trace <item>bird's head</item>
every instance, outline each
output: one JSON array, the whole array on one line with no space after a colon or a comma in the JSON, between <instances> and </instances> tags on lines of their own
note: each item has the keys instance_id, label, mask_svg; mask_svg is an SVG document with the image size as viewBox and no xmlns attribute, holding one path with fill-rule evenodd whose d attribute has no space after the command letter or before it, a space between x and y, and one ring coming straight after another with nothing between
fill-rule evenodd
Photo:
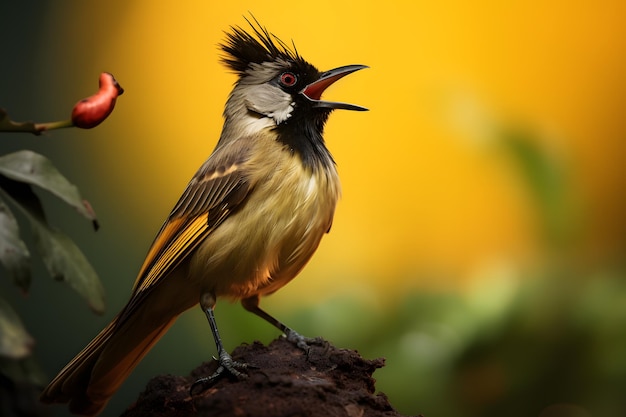
<instances>
[{"instance_id":1,"label":"bird's head","mask_svg":"<svg viewBox=\"0 0 626 417\"><path fill-rule=\"evenodd\" d=\"M322 72L301 57L295 47L290 47L260 25L255 21L256 25L249 23L253 31L247 32L239 27L233 27L226 40L220 47L224 53L223 62L239 76L238 80L231 94L225 110L225 118L244 118L249 120L248 124L256 126L278 126L306 122L321 132L329 113L334 109L342 109L363 111L368 109L360 106L339 102L323 101L321 97L326 88L344 76L366 67L362 65L349 65ZM250 120L256 120L261 123L254 123Z\"/></svg>"}]
</instances>

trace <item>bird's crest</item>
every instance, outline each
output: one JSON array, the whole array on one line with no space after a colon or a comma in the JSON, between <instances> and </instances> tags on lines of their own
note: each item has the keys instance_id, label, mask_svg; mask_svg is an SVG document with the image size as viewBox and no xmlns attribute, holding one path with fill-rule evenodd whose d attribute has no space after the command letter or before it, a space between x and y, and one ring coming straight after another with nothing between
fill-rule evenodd
<instances>
[{"instance_id":1,"label":"bird's crest","mask_svg":"<svg viewBox=\"0 0 626 417\"><path fill-rule=\"evenodd\" d=\"M245 18L251 27L252 32L247 32L239 26L231 26L231 32L226 33L227 37L226 41L220 45L221 50L227 54L222 57L222 62L231 69L237 73L242 74L248 69L251 63L262 64L260 63L281 59L289 61L302 61L293 43L291 48L284 42L271 33L256 20L253 15L253 22Z\"/></svg>"}]
</instances>

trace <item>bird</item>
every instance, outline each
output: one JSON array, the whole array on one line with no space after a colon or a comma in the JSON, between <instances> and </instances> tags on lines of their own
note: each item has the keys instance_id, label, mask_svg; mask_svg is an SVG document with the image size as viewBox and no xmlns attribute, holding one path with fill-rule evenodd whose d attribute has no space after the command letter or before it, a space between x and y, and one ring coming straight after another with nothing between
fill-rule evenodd
<instances>
[{"instance_id":1,"label":"bird","mask_svg":"<svg viewBox=\"0 0 626 417\"><path fill-rule=\"evenodd\" d=\"M224 107L222 132L213 151L192 178L155 237L135 281L129 301L108 325L66 365L41 393L40 400L45 403L67 403L70 413L91 416L99 414L133 369L182 313L199 304L208 319L217 349L218 370L205 380L212 381L225 373L245 379L248 364L236 362L224 348L219 334L214 311L218 299L240 301L245 309L259 316L280 330L289 341L306 350L312 340L301 335L260 308L260 299L275 292L294 278L305 266L330 228L341 190L336 164L323 138L324 127L331 112L337 109L364 111L368 109L354 104L321 100L322 93L336 81L368 66L348 65L322 72L303 58L292 41L290 45L282 41L254 18L244 18L250 27L231 26L220 46L222 63L238 77Z\"/></svg>"}]
</instances>

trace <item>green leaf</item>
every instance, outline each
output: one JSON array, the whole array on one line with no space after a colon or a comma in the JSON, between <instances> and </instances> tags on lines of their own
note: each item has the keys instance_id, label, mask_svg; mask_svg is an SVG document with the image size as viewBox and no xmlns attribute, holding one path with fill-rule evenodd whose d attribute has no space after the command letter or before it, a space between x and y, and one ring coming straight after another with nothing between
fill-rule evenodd
<instances>
[{"instance_id":1,"label":"green leaf","mask_svg":"<svg viewBox=\"0 0 626 417\"><path fill-rule=\"evenodd\" d=\"M93 311L100 314L104 311L104 289L97 275L84 255L68 236L48 225L41 203L29 185L4 177L0 175L0 188L26 216L31 223L36 248L49 272L54 279L67 282L72 288L85 298Z\"/></svg>"},{"instance_id":2,"label":"green leaf","mask_svg":"<svg viewBox=\"0 0 626 417\"><path fill-rule=\"evenodd\" d=\"M0 355L12 359L19 359L28 356L31 352L34 341L25 329L18 315L4 299L0 298Z\"/></svg>"},{"instance_id":3,"label":"green leaf","mask_svg":"<svg viewBox=\"0 0 626 417\"><path fill-rule=\"evenodd\" d=\"M49 159L37 153L27 150L24 150L5 155L0 157L0 174L13 180L37 186L53 194L74 208L82 215L93 222L94 228L97 229L98 225L95 214L89 203L82 198L76 186L70 183L54 166Z\"/></svg>"},{"instance_id":4,"label":"green leaf","mask_svg":"<svg viewBox=\"0 0 626 417\"><path fill-rule=\"evenodd\" d=\"M29 252L25 244L20 237L19 226L13 214L7 205L0 198L0 262L10 274L15 284L19 286L25 293L28 289L31 281L30 258Z\"/></svg>"},{"instance_id":5,"label":"green leaf","mask_svg":"<svg viewBox=\"0 0 626 417\"><path fill-rule=\"evenodd\" d=\"M96 273L84 255L71 239L64 234L39 221L34 221L33 226L37 248L41 254L45 264L53 278L67 282L71 287L86 299L94 312L102 315L105 307L103 287Z\"/></svg>"}]
</instances>

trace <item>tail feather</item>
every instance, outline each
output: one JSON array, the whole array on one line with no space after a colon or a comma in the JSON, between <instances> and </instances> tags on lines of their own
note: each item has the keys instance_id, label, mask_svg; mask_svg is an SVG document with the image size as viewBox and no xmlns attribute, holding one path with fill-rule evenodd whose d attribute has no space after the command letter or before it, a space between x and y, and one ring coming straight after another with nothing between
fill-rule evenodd
<instances>
[{"instance_id":1,"label":"tail feather","mask_svg":"<svg viewBox=\"0 0 626 417\"><path fill-rule=\"evenodd\" d=\"M133 343L132 337L119 333L114 335L101 354L100 359L95 365L92 370L92 376L87 393L91 398L103 397L107 399L114 394L122 383L141 360L174 322L175 318L155 328L150 332L142 336L140 343ZM128 331L133 331L136 329L125 329Z\"/></svg>"},{"instance_id":2,"label":"tail feather","mask_svg":"<svg viewBox=\"0 0 626 417\"><path fill-rule=\"evenodd\" d=\"M43 403L68 403L70 412L74 414L89 416L97 415L105 406L109 400L143 357L147 354L150 349L175 321L175 318L146 332L146 327L136 326L137 322L133 320L132 325L117 327L117 319L110 324L60 372L42 393L40 398ZM128 332L135 332L130 338Z\"/></svg>"},{"instance_id":3,"label":"tail feather","mask_svg":"<svg viewBox=\"0 0 626 417\"><path fill-rule=\"evenodd\" d=\"M185 275L176 276L170 275L167 279L152 288L149 294L141 293L134 294L128 306L104 329L57 375L39 397L43 403L69 403L70 412L81 415L93 416L99 413L139 362L174 322L179 315L196 304L199 291L180 278Z\"/></svg>"},{"instance_id":4,"label":"tail feather","mask_svg":"<svg viewBox=\"0 0 626 417\"><path fill-rule=\"evenodd\" d=\"M89 401L86 394L86 389L89 385L93 369L107 343L111 338L117 322L117 317L104 329L73 359L68 363L50 383L42 393L39 399L45 403L70 403L70 409L72 409L74 404L82 404L76 412L80 414L80 410L84 410L84 415L90 415L87 411L91 408L87 405ZM94 416L104 405L103 403L101 407L92 410Z\"/></svg>"},{"instance_id":5,"label":"tail feather","mask_svg":"<svg viewBox=\"0 0 626 417\"><path fill-rule=\"evenodd\" d=\"M101 352L110 338L117 321L117 317L104 329L73 359L69 362L49 384L40 396L40 400L45 403L66 403L79 394L88 385L91 371L99 357Z\"/></svg>"}]
</instances>

